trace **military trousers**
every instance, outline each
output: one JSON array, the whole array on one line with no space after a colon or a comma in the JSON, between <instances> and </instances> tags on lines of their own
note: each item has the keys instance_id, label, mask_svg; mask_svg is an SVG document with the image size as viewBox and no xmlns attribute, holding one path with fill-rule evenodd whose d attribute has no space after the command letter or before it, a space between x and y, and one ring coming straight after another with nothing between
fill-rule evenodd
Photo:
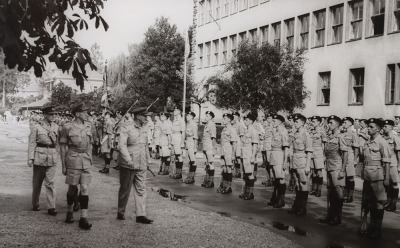
<instances>
[{"instance_id":1,"label":"military trousers","mask_svg":"<svg viewBox=\"0 0 400 248\"><path fill-rule=\"evenodd\" d=\"M145 208L146 188L146 170L136 170L128 169L121 167L120 172L120 185L118 199L118 213L124 215L125 211L129 198L132 186L134 189L133 195L134 197L136 213L136 216L146 216Z\"/></svg>"},{"instance_id":2,"label":"military trousers","mask_svg":"<svg viewBox=\"0 0 400 248\"><path fill-rule=\"evenodd\" d=\"M54 179L56 171L56 166L42 166L34 165L33 168L33 177L32 184L33 188L32 195L32 205L35 206L39 206L39 199L43 182L46 190L47 204L48 209L53 208L55 208L56 193L55 190Z\"/></svg>"}]
</instances>

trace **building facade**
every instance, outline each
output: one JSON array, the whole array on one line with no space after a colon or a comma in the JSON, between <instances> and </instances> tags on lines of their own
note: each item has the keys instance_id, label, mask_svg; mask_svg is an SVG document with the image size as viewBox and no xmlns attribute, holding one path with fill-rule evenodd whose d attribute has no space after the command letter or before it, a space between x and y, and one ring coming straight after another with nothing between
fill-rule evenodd
<instances>
[{"instance_id":1,"label":"building facade","mask_svg":"<svg viewBox=\"0 0 400 248\"><path fill-rule=\"evenodd\" d=\"M334 114L342 117L351 116L358 118L378 117L391 118L395 115L400 115L400 0L224 0L195 0L194 9L194 20L196 27L196 42L194 80L200 82L222 70L225 65L235 54L239 43L245 39L261 44L266 42L278 45L286 44L293 48L305 48L307 60L305 67L304 80L306 88L311 92L310 99L306 99L306 108L300 111L307 116L317 114L323 116ZM204 108L217 111L211 104L205 104Z\"/></svg>"}]
</instances>

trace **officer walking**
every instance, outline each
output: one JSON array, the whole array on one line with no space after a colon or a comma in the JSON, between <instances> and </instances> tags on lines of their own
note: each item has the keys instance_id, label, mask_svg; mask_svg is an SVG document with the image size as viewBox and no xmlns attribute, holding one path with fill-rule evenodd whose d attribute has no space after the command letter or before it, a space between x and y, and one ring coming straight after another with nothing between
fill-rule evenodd
<instances>
[{"instance_id":1,"label":"officer walking","mask_svg":"<svg viewBox=\"0 0 400 248\"><path fill-rule=\"evenodd\" d=\"M124 220L125 211L132 186L134 189L134 197L136 213L136 222L146 224L151 224L153 221L147 218L145 209L146 189L146 172L148 168L148 163L150 156L148 146L148 129L146 125L146 120L145 113L147 109L146 107L130 110L133 118L133 121L121 127L121 132L119 138L119 154L118 163L120 167L120 187L118 197L118 211L117 218L120 220Z\"/></svg>"},{"instance_id":2,"label":"officer walking","mask_svg":"<svg viewBox=\"0 0 400 248\"><path fill-rule=\"evenodd\" d=\"M55 190L54 179L58 157L58 153L56 147L58 144L58 130L59 128L57 124L53 123L55 113L53 110L53 106L43 107L42 111L44 115L44 120L32 124L30 131L28 149L28 166L33 168L33 181L32 201L33 211L40 211L39 204L39 198L43 180L45 184L47 200L48 214L54 216L58 214L55 208L56 191Z\"/></svg>"},{"instance_id":3,"label":"officer walking","mask_svg":"<svg viewBox=\"0 0 400 248\"><path fill-rule=\"evenodd\" d=\"M64 125L60 132L60 137L61 157L63 173L66 177L65 183L69 185L67 195L67 210L66 223L73 223L73 208L74 200L78 193L78 185L80 185L80 194L78 197L81 210L81 217L79 223L79 227L86 230L90 229L93 225L87 221L89 197L88 192L88 187L91 181L92 159L92 146L93 142L91 125L88 121L88 108L82 103L73 108L72 113L76 116L75 120Z\"/></svg>"}]
</instances>

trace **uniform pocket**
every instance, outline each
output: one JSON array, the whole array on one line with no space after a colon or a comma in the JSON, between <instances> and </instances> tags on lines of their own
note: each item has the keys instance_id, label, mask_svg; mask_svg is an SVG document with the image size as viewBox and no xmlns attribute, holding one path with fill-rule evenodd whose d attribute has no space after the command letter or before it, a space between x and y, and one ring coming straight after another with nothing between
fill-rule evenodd
<instances>
[{"instance_id":1,"label":"uniform pocket","mask_svg":"<svg viewBox=\"0 0 400 248\"><path fill-rule=\"evenodd\" d=\"M36 150L34 156L34 163L35 165L39 165L41 166L46 165L48 155L47 152L41 151Z\"/></svg>"}]
</instances>

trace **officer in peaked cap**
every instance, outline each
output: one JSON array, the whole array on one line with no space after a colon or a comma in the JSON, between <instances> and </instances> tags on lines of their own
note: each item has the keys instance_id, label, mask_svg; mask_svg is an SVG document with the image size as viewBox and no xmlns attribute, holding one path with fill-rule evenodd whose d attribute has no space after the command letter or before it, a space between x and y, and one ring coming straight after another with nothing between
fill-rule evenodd
<instances>
[{"instance_id":1,"label":"officer in peaked cap","mask_svg":"<svg viewBox=\"0 0 400 248\"><path fill-rule=\"evenodd\" d=\"M92 135L91 124L88 120L88 111L89 109L83 102L74 107L71 112L76 118L62 127L60 131L60 137L61 157L63 173L66 177L66 182L69 186L67 194L67 214L65 223L74 223L73 214L73 205L77 196L78 198L81 211L81 215L79 223L79 227L86 230L91 228L92 224L88 222L87 218L88 212L88 205L89 201L88 186L91 181L92 159L92 149L93 139ZM78 197L78 184L80 187L80 193Z\"/></svg>"},{"instance_id":2,"label":"officer in peaked cap","mask_svg":"<svg viewBox=\"0 0 400 248\"><path fill-rule=\"evenodd\" d=\"M120 168L120 187L118 197L118 210L117 219L121 220L125 220L125 211L132 186L134 191L134 197L136 213L136 222L146 224L151 224L153 221L147 218L145 209L146 189L146 172L148 168L149 160L150 156L148 146L148 128L146 124L146 107L141 107L130 110L133 120L133 122L129 122L122 126L120 132L118 144L119 153L118 164Z\"/></svg>"},{"instance_id":3,"label":"officer in peaked cap","mask_svg":"<svg viewBox=\"0 0 400 248\"><path fill-rule=\"evenodd\" d=\"M56 147L57 146L59 137L58 132L59 127L54 122L54 116L56 112L53 110L54 106L48 106L41 109L44 115L44 119L32 125L29 136L28 153L28 163L29 167L33 167L33 186L32 199L33 211L40 211L39 206L39 199L42 183L44 180L46 189L48 214L54 216L58 213L55 208L56 192L55 194L54 176L55 176L58 154Z\"/></svg>"},{"instance_id":4,"label":"officer in peaked cap","mask_svg":"<svg viewBox=\"0 0 400 248\"><path fill-rule=\"evenodd\" d=\"M395 122L391 120L385 120L383 128L384 132L383 138L386 140L390 147L391 156L391 160L389 172L389 186L386 188L388 200L384 207L385 210L392 212L396 211L396 204L398 199L399 189L398 185L399 181L399 174L398 172L400 168L398 167L400 155L400 137L393 131L394 125L395 127Z\"/></svg>"}]
</instances>

